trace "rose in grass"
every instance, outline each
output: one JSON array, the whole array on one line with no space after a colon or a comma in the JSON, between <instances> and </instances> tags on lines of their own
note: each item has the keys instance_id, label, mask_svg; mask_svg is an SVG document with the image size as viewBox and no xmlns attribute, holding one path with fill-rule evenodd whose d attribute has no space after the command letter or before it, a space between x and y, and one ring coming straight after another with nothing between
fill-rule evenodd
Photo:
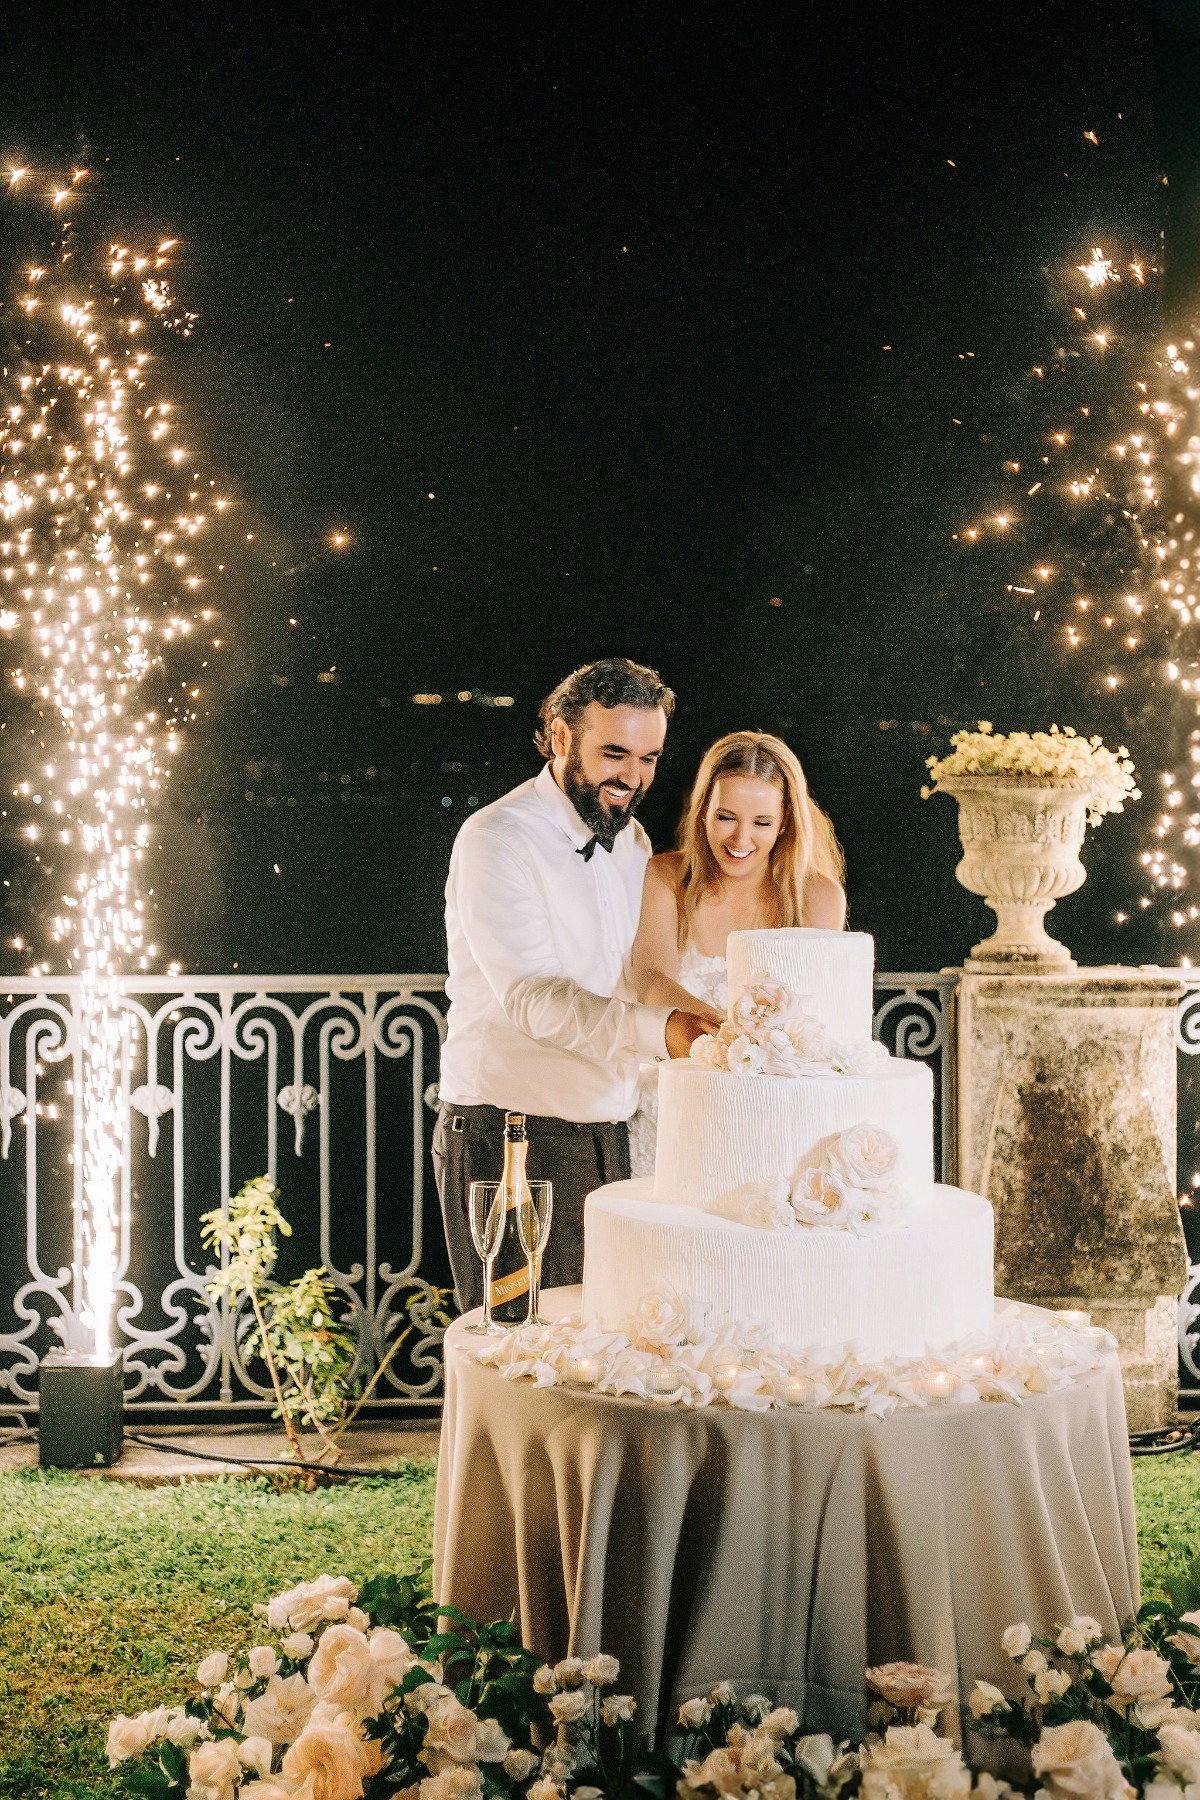
<instances>
[{"instance_id":1,"label":"rose in grass","mask_svg":"<svg viewBox=\"0 0 1200 1800\"><path fill-rule=\"evenodd\" d=\"M1134 1790L1125 1779L1107 1738L1095 1724L1087 1720L1075 1720L1064 1724L1045 1728L1031 1751L1032 1767L1051 1800L1132 1800Z\"/></svg>"}]
</instances>

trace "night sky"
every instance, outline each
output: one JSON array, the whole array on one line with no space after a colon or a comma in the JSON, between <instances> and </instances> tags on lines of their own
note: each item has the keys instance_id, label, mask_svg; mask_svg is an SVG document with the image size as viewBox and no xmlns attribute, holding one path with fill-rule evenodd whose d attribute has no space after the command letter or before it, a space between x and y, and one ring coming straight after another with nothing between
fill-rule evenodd
<instances>
[{"instance_id":1,"label":"night sky","mask_svg":"<svg viewBox=\"0 0 1200 1800\"><path fill-rule=\"evenodd\" d=\"M1126 740L1147 767L1169 722L1146 690L1113 699L1013 606L995 557L972 558L952 536L986 497L1022 418L1019 380L1061 329L1048 297L1095 243L1161 260L1155 327L1200 305L1200 37L1190 5L960 4L945 7L736 5L525 7L516 26L491 7L184 8L7 6L0 150L40 167L85 161L96 175L85 204L118 236L164 230L184 241L175 283L202 317L176 375L190 431L253 534L208 707L177 762L154 875L163 952L193 969L367 973L442 969L441 891L453 835L465 815L537 769L531 736L538 700L576 662L618 652L656 664L680 696L666 759L642 818L665 846L701 749L720 731L751 726L781 731L798 751L848 850L851 923L876 934L880 968L934 968L958 962L992 917L957 887L954 806L919 800L924 757L981 715L1009 728L1064 720ZM1090 837L1088 885L1051 917L1082 961L1175 959L1186 946L1152 917L1118 928L1148 821L1143 807ZM3 847L11 932L40 895L25 849L11 836ZM30 219L0 205L4 285L27 247Z\"/></svg>"}]
</instances>

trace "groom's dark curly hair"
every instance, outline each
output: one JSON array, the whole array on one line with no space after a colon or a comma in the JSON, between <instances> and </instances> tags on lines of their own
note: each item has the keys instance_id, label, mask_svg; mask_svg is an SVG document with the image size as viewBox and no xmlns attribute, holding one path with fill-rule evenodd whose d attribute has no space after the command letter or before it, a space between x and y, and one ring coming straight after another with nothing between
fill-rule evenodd
<instances>
[{"instance_id":1,"label":"groom's dark curly hair","mask_svg":"<svg viewBox=\"0 0 1200 1800\"><path fill-rule=\"evenodd\" d=\"M542 703L534 741L542 756L548 760L553 756L550 735L553 720L560 718L573 729L586 707L593 701L609 709L624 705L648 710L661 709L669 719L675 706L675 695L655 670L620 657L601 659L578 668L557 685Z\"/></svg>"}]
</instances>

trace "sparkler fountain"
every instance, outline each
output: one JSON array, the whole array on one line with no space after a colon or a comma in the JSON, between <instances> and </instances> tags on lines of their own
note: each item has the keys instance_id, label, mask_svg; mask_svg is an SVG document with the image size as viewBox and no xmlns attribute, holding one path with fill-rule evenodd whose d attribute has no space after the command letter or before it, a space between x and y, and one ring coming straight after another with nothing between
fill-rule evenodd
<instances>
[{"instance_id":1,"label":"sparkler fountain","mask_svg":"<svg viewBox=\"0 0 1200 1800\"><path fill-rule=\"evenodd\" d=\"M151 809L184 725L197 714L198 674L166 668L165 647L190 637L207 649L221 642L202 631L215 615L199 602L204 580L194 541L226 506L176 433L172 405L158 393L155 357L147 342L156 327L188 337L196 316L176 307L166 276L172 240L141 252L111 243L91 254L64 217L50 259L25 271L12 298L0 306L3 378L0 394L0 629L21 645L22 662L9 672L16 691L35 709L48 761L13 796L39 809L23 830L45 868L70 872L47 935L78 982L76 1077L82 1084L82 1134L75 1146L75 1309L57 1322L68 1356L120 1372L114 1338L120 1252L120 1206L125 1124L122 1091L128 1019L119 995L122 976L150 968L158 952L148 943L141 873L150 842ZM8 186L17 196L32 188L62 215L73 207L85 170L49 190L27 170L12 170ZM43 1432L50 1389L43 1366Z\"/></svg>"}]
</instances>

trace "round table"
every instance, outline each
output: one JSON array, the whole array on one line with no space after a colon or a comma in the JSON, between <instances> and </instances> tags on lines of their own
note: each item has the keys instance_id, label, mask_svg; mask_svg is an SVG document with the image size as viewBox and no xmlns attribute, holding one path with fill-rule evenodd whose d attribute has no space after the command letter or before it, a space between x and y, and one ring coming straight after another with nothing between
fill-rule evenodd
<instances>
[{"instance_id":1,"label":"round table","mask_svg":"<svg viewBox=\"0 0 1200 1800\"><path fill-rule=\"evenodd\" d=\"M681 1702L723 1678L797 1708L809 1728L849 1737L861 1729L863 1669L881 1661L911 1657L956 1674L965 1694L975 1677L1011 1682L1011 1665L997 1642L1004 1626L1025 1619L1036 1632L1088 1612L1114 1635L1139 1604L1135 1518L1120 1369L1115 1355L1067 1388L1024 1401L898 1411L885 1421L839 1410L742 1412L719 1404L695 1411L511 1379L471 1360L470 1317L453 1325L444 1339L446 1388L436 1498L434 1573L436 1596L478 1619L516 1616L523 1641L549 1660L606 1650L621 1659L621 1689L636 1695L647 1728L668 1732ZM579 1289L561 1289L544 1296L551 1317L578 1311Z\"/></svg>"}]
</instances>

